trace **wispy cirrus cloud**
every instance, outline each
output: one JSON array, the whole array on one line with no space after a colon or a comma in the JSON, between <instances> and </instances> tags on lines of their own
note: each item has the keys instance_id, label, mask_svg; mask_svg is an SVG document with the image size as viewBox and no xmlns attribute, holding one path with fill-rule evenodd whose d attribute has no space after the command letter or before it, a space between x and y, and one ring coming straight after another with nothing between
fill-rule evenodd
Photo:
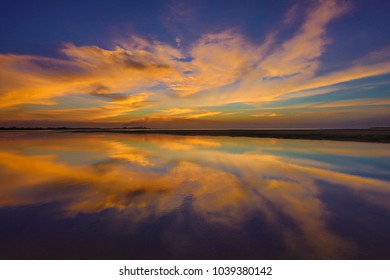
<instances>
[{"instance_id":1,"label":"wispy cirrus cloud","mask_svg":"<svg viewBox=\"0 0 390 280\"><path fill-rule=\"evenodd\" d=\"M276 113L256 113L258 114L253 114L250 116L257 117L277 117L282 116L282 114Z\"/></svg>"},{"instance_id":2,"label":"wispy cirrus cloud","mask_svg":"<svg viewBox=\"0 0 390 280\"><path fill-rule=\"evenodd\" d=\"M182 118L183 119L196 119L221 114L221 112L215 111L209 111L196 109L186 108L171 108L164 110L160 110L158 114L150 116L153 118L168 119Z\"/></svg>"}]
</instances>

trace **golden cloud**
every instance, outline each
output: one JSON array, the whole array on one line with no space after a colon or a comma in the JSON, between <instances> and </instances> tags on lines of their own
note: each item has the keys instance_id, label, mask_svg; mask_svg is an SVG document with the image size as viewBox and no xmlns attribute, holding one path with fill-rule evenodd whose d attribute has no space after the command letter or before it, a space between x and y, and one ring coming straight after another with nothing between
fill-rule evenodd
<instances>
[{"instance_id":1,"label":"golden cloud","mask_svg":"<svg viewBox=\"0 0 390 280\"><path fill-rule=\"evenodd\" d=\"M256 114L252 114L251 116L256 117L277 117L282 116L282 114L274 113L260 113Z\"/></svg>"}]
</instances>

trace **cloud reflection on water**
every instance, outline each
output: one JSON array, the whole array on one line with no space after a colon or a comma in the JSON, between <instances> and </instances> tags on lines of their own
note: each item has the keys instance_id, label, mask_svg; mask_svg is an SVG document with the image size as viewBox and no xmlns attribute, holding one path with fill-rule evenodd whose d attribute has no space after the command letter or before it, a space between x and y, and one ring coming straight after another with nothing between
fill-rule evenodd
<instances>
[{"instance_id":1,"label":"cloud reflection on water","mask_svg":"<svg viewBox=\"0 0 390 280\"><path fill-rule=\"evenodd\" d=\"M350 174L347 166L336 165L328 161L326 156L333 152L339 156L353 157L360 160L361 165L370 164L372 149L383 150L382 154L376 155L386 160L389 156L382 144L324 142L318 141L263 139L218 137L193 137L158 135L82 134L66 134L54 133L34 136L14 133L0 139L0 176L3 182L0 191L0 207L15 207L44 204L60 201L60 213L65 218L71 218L81 214L99 213L108 209L116 209L115 222L127 225L125 231L133 232L145 222L157 220L165 215L190 207L191 212L184 219L200 218L204 226L228 228L244 232L249 219L259 215L265 220L264 225L280 233L280 242L290 253L286 256L306 258L347 258L353 256L357 245L331 229L329 223L335 216L344 214L334 212L330 205L321 199L325 184L337 185L387 213L390 209L390 189L388 180ZM190 238L183 236L177 238L167 237L172 247L178 249L178 240ZM189 250L191 240L187 240L183 246ZM176 221L175 228L181 227L184 221ZM389 174L385 167L377 173Z\"/></svg>"}]
</instances>

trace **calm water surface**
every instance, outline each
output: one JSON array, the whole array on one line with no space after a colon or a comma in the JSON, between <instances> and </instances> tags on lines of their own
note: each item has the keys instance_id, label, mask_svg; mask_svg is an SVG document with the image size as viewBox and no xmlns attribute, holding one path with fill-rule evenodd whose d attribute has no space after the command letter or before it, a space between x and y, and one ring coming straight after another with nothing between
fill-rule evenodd
<instances>
[{"instance_id":1,"label":"calm water surface","mask_svg":"<svg viewBox=\"0 0 390 280\"><path fill-rule=\"evenodd\" d=\"M34 132L0 132L0 258L5 259L268 259L390 259L390 144L298 140L261 139L240 137L192 137L163 135L83 134L38 131Z\"/></svg>"}]
</instances>

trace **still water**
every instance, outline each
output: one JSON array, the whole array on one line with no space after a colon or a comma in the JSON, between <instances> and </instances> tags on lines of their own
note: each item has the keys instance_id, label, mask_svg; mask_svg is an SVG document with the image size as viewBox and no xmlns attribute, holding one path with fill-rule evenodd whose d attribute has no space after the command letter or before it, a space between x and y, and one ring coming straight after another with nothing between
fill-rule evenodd
<instances>
[{"instance_id":1,"label":"still water","mask_svg":"<svg viewBox=\"0 0 390 280\"><path fill-rule=\"evenodd\" d=\"M263 139L239 137L224 137L82 133L33 132L0 132L0 259L390 259L390 144L300 140Z\"/></svg>"}]
</instances>

